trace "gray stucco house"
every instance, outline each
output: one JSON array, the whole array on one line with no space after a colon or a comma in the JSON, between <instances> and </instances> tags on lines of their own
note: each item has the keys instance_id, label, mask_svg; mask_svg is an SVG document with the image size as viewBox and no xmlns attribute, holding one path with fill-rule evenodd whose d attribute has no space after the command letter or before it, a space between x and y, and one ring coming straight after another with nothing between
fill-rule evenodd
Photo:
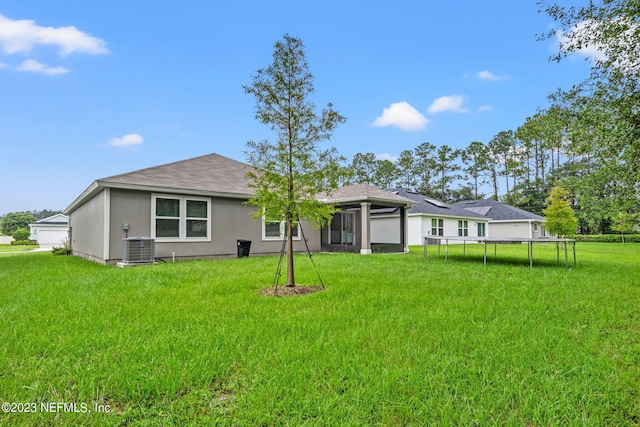
<instances>
[{"instance_id":1,"label":"gray stucco house","mask_svg":"<svg viewBox=\"0 0 640 427\"><path fill-rule=\"evenodd\" d=\"M96 180L68 206L65 212L69 217L69 240L74 255L102 263L116 263L122 259L123 238L137 236L147 237L155 240L155 256L159 258L209 258L234 256L237 252L237 239L251 240L251 254L275 254L281 251L285 225L279 221L268 221L252 218L256 208L243 204L253 193L245 176L249 166L215 153ZM344 230L358 239L340 239L340 244L332 248L331 242L338 242L338 235L330 231L344 226L335 221L323 230L315 230L307 223L300 224L303 230L294 229L294 250L301 252L307 250L302 238L303 233L311 251L320 251L323 247L327 250L354 249L366 254L376 250L368 232L371 206L406 207L411 205L412 201L368 186L348 186L325 198L325 202L335 204L340 208L338 216L342 218L342 212L349 212L346 217L358 220ZM406 247L405 241L401 243L403 251ZM380 245L381 250L390 249Z\"/></svg>"},{"instance_id":2,"label":"gray stucco house","mask_svg":"<svg viewBox=\"0 0 640 427\"><path fill-rule=\"evenodd\" d=\"M458 202L453 205L454 207L481 215L489 219L489 236L495 237L539 238L547 236L544 226L545 220L542 216L508 205L499 202L492 199L484 199L482 200L471 200Z\"/></svg>"}]
</instances>

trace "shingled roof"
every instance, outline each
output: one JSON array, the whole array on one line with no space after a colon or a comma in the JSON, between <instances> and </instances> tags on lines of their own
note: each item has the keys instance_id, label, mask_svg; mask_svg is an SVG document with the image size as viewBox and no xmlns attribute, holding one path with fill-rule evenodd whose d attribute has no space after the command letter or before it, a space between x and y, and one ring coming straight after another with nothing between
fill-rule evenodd
<instances>
[{"instance_id":1,"label":"shingled roof","mask_svg":"<svg viewBox=\"0 0 640 427\"><path fill-rule=\"evenodd\" d=\"M250 170L249 166L241 162L213 153L207 155L161 165L99 179L92 183L64 212L71 212L88 200L104 188L120 188L153 191L171 191L183 194L192 194L213 195L248 199L253 192L245 175Z\"/></svg>"},{"instance_id":2,"label":"shingled roof","mask_svg":"<svg viewBox=\"0 0 640 427\"><path fill-rule=\"evenodd\" d=\"M412 200L366 184L356 184L344 186L339 188L328 197L325 195L318 196L318 200L328 203L334 203L339 204L368 202L376 204L399 206L405 206L415 204Z\"/></svg>"},{"instance_id":3,"label":"shingled roof","mask_svg":"<svg viewBox=\"0 0 640 427\"><path fill-rule=\"evenodd\" d=\"M468 211L454 205L451 205L415 192L411 192L405 189L399 188L388 190L388 191L400 196L413 200L416 203L408 210L408 214L421 214L456 217L469 218L479 218L486 219L488 218L477 213Z\"/></svg>"},{"instance_id":4,"label":"shingled roof","mask_svg":"<svg viewBox=\"0 0 640 427\"><path fill-rule=\"evenodd\" d=\"M485 199L481 200L470 200L458 202L452 205L471 212L482 213L485 217L490 218L494 221L544 221L543 217L539 215L508 205L499 202L492 199Z\"/></svg>"},{"instance_id":5,"label":"shingled roof","mask_svg":"<svg viewBox=\"0 0 640 427\"><path fill-rule=\"evenodd\" d=\"M229 193L241 195L252 195L252 190L244 176L251 169L246 164L217 154L213 153L207 155L144 169L100 179L98 182L116 184L137 185L182 190L195 190L216 193Z\"/></svg>"}]
</instances>

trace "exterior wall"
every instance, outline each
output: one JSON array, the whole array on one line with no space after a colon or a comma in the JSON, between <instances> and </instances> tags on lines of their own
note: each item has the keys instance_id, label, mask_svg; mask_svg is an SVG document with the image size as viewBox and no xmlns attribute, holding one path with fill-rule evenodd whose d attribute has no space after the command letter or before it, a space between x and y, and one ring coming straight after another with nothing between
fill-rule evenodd
<instances>
[{"instance_id":1,"label":"exterior wall","mask_svg":"<svg viewBox=\"0 0 640 427\"><path fill-rule=\"evenodd\" d=\"M408 245L424 245L424 237L431 235L432 227L431 221L433 218L440 219L444 219L443 226L443 232L444 236L458 236L458 218L429 216L425 215L417 215L415 214L408 217ZM489 237L489 226L486 221L474 218L459 218L468 222L468 237L478 237L477 223L482 222L488 225L485 226L486 237ZM450 244L455 244L458 242L450 242Z\"/></svg>"},{"instance_id":2,"label":"exterior wall","mask_svg":"<svg viewBox=\"0 0 640 427\"><path fill-rule=\"evenodd\" d=\"M105 217L105 207L109 191L103 190L86 203L74 211L69 216L69 223L71 239L71 245L73 254L93 261L104 262L107 258L104 253Z\"/></svg>"},{"instance_id":3,"label":"exterior wall","mask_svg":"<svg viewBox=\"0 0 640 427\"><path fill-rule=\"evenodd\" d=\"M506 237L531 238L532 225L527 222L507 222L503 223L495 222L489 222L490 234L491 237ZM540 230L540 226L538 229Z\"/></svg>"},{"instance_id":4,"label":"exterior wall","mask_svg":"<svg viewBox=\"0 0 640 427\"><path fill-rule=\"evenodd\" d=\"M282 248L282 240L262 241L262 221L251 217L256 208L243 205L243 200L216 198L208 198L211 208L211 241L156 242L156 258L171 258L175 255L176 259L226 257L237 256L237 239L252 240L250 254L254 255L279 253ZM150 192L111 189L111 195L109 260L113 262L122 259L122 239L126 236L122 224L129 224L128 237L140 236L151 237L153 224L152 219L152 198ZM303 231L310 249L314 251L320 251L320 234L318 230L313 230L308 223L303 223ZM306 251L305 243L301 240L294 240L294 251Z\"/></svg>"}]
</instances>

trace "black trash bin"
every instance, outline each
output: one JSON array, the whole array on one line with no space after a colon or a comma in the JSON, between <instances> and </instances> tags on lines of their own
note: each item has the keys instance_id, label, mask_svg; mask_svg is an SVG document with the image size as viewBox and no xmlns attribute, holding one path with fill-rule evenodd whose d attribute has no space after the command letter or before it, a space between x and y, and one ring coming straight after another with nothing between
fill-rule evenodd
<instances>
[{"instance_id":1,"label":"black trash bin","mask_svg":"<svg viewBox=\"0 0 640 427\"><path fill-rule=\"evenodd\" d=\"M237 257L240 258L244 257L248 257L250 252L251 241L250 240L238 239L237 242Z\"/></svg>"}]
</instances>

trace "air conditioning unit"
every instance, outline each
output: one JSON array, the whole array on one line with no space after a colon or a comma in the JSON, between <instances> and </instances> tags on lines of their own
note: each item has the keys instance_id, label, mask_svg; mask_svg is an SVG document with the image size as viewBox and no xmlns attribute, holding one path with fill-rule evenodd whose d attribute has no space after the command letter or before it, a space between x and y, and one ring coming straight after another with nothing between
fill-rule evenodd
<instances>
[{"instance_id":1,"label":"air conditioning unit","mask_svg":"<svg viewBox=\"0 0 640 427\"><path fill-rule=\"evenodd\" d=\"M155 262L155 240L147 237L130 237L123 239L122 257L124 263L132 264L137 263L151 263Z\"/></svg>"}]
</instances>

